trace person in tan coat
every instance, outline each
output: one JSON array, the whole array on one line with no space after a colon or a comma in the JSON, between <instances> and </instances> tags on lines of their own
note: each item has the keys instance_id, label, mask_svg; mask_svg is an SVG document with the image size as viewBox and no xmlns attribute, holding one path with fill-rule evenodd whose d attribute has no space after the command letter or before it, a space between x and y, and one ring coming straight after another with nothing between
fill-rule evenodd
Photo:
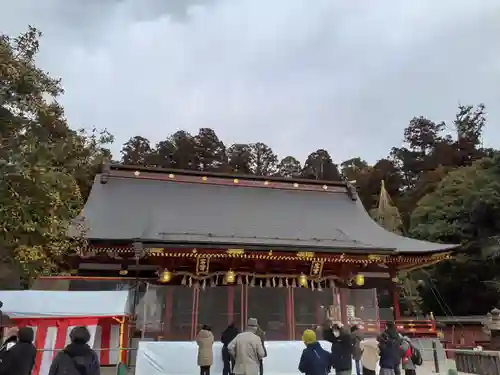
<instances>
[{"instance_id":1,"label":"person in tan coat","mask_svg":"<svg viewBox=\"0 0 500 375\"><path fill-rule=\"evenodd\" d=\"M247 330L239 334L229 343L228 348L229 354L235 359L235 363L233 371L235 375L259 375L260 362L266 355L261 338L256 333L258 328L257 319L249 318L247 326Z\"/></svg>"},{"instance_id":2,"label":"person in tan coat","mask_svg":"<svg viewBox=\"0 0 500 375\"><path fill-rule=\"evenodd\" d=\"M197 363L200 368L200 375L210 375L210 368L213 363L213 351L214 337L210 327L206 325L203 325L196 338L196 341L198 345L198 352Z\"/></svg>"}]
</instances>

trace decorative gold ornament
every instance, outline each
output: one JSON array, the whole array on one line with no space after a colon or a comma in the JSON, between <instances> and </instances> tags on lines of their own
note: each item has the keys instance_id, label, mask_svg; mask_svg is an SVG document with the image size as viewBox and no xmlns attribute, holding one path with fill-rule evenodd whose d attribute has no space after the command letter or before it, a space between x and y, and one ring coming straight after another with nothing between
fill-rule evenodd
<instances>
[{"instance_id":1,"label":"decorative gold ornament","mask_svg":"<svg viewBox=\"0 0 500 375\"><path fill-rule=\"evenodd\" d=\"M240 183L238 182L240 181L236 178L232 181L236 184Z\"/></svg>"},{"instance_id":2,"label":"decorative gold ornament","mask_svg":"<svg viewBox=\"0 0 500 375\"><path fill-rule=\"evenodd\" d=\"M121 269L119 272L120 275L122 276L126 276L128 274L128 270L126 269Z\"/></svg>"},{"instance_id":3,"label":"decorative gold ornament","mask_svg":"<svg viewBox=\"0 0 500 375\"><path fill-rule=\"evenodd\" d=\"M310 272L310 277L314 278L318 278L322 276L323 266L324 262L320 261L314 261L311 263Z\"/></svg>"},{"instance_id":4,"label":"decorative gold ornament","mask_svg":"<svg viewBox=\"0 0 500 375\"><path fill-rule=\"evenodd\" d=\"M175 175L174 174L170 174L167 176L171 179L175 178Z\"/></svg>"},{"instance_id":5,"label":"decorative gold ornament","mask_svg":"<svg viewBox=\"0 0 500 375\"><path fill-rule=\"evenodd\" d=\"M225 279L227 283L234 283L236 278L236 275L234 271L230 270L226 273Z\"/></svg>"},{"instance_id":6,"label":"decorative gold ornament","mask_svg":"<svg viewBox=\"0 0 500 375\"><path fill-rule=\"evenodd\" d=\"M365 282L365 278L363 274L359 274L359 273L354 277L354 281L355 285L359 286L363 286Z\"/></svg>"},{"instance_id":7,"label":"decorative gold ornament","mask_svg":"<svg viewBox=\"0 0 500 375\"><path fill-rule=\"evenodd\" d=\"M267 185L265 186L269 185L269 181L264 181L264 185Z\"/></svg>"},{"instance_id":8,"label":"decorative gold ornament","mask_svg":"<svg viewBox=\"0 0 500 375\"><path fill-rule=\"evenodd\" d=\"M159 281L163 283L167 283L171 281L172 277L172 275L170 271L167 270L169 269L164 269L162 273L161 273L159 277Z\"/></svg>"},{"instance_id":9,"label":"decorative gold ornament","mask_svg":"<svg viewBox=\"0 0 500 375\"><path fill-rule=\"evenodd\" d=\"M206 182L208 179L206 176L203 176L202 179L202 181Z\"/></svg>"},{"instance_id":10,"label":"decorative gold ornament","mask_svg":"<svg viewBox=\"0 0 500 375\"><path fill-rule=\"evenodd\" d=\"M197 258L196 269L196 274L199 275L207 275L209 272L209 266L210 260L209 258L204 256L201 256Z\"/></svg>"},{"instance_id":11,"label":"decorative gold ornament","mask_svg":"<svg viewBox=\"0 0 500 375\"><path fill-rule=\"evenodd\" d=\"M298 284L303 287L307 287L308 283L308 280L306 275L302 273L301 273L299 277L298 278Z\"/></svg>"}]
</instances>

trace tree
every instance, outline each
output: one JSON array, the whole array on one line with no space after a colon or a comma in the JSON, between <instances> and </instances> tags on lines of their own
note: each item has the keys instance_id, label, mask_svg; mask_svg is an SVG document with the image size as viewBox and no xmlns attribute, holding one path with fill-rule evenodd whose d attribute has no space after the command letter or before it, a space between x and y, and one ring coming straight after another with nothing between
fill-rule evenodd
<instances>
[{"instance_id":1,"label":"tree","mask_svg":"<svg viewBox=\"0 0 500 375\"><path fill-rule=\"evenodd\" d=\"M421 199L411 216L410 234L415 237L432 241L450 243L462 243L464 250L456 259L440 263L429 274L430 283L424 290L422 295L427 308L435 312L443 312L443 308L431 297L437 289L452 312L459 315L483 314L498 304L500 294L496 288L491 287L491 283L498 275L498 267L495 261L486 261L484 250L490 248L492 239L497 239L500 234L500 157L480 159L469 166L459 168L447 174L434 191ZM468 296L457 300L456 295Z\"/></svg>"},{"instance_id":2,"label":"tree","mask_svg":"<svg viewBox=\"0 0 500 375\"><path fill-rule=\"evenodd\" d=\"M191 134L185 131L178 131L170 137L170 141L173 147L172 157L172 166L177 169L196 170L200 170L201 165L198 156L198 151L197 147L196 140Z\"/></svg>"},{"instance_id":3,"label":"tree","mask_svg":"<svg viewBox=\"0 0 500 375\"><path fill-rule=\"evenodd\" d=\"M200 170L207 171L223 171L227 170L228 164L228 160L226 152L226 148L222 141L220 141L213 129L207 128L201 128L194 140L196 145L197 159L200 164Z\"/></svg>"},{"instance_id":4,"label":"tree","mask_svg":"<svg viewBox=\"0 0 500 375\"><path fill-rule=\"evenodd\" d=\"M308 156L304 164L304 167L302 171L302 177L310 179L322 180L331 181L340 181L341 177L336 164L334 164L331 157L327 151L323 149L319 149Z\"/></svg>"},{"instance_id":5,"label":"tree","mask_svg":"<svg viewBox=\"0 0 500 375\"><path fill-rule=\"evenodd\" d=\"M281 160L277 167L278 172L278 176L290 178L295 177L299 177L302 169L301 164L297 159L292 156L287 156Z\"/></svg>"},{"instance_id":6,"label":"tree","mask_svg":"<svg viewBox=\"0 0 500 375\"><path fill-rule=\"evenodd\" d=\"M356 182L362 172L368 170L369 166L367 162L359 157L355 157L345 161L340 164L342 178L348 181Z\"/></svg>"},{"instance_id":7,"label":"tree","mask_svg":"<svg viewBox=\"0 0 500 375\"><path fill-rule=\"evenodd\" d=\"M233 173L246 174L252 174L252 155L250 146L247 144L234 144L229 147L227 152L228 158L229 168Z\"/></svg>"},{"instance_id":8,"label":"tree","mask_svg":"<svg viewBox=\"0 0 500 375\"><path fill-rule=\"evenodd\" d=\"M28 278L39 273L49 272L57 268L65 255L74 251L81 245L80 241L70 239L65 235L70 220L81 212L83 200L82 193L91 183L95 166L110 154L104 143L113 139L106 133L93 133L89 136L84 132L71 130L66 123L63 109L56 100L63 91L59 81L35 66L35 58L39 48L40 31L30 26L28 31L16 38L0 35L0 229L2 233L0 237L0 274L4 277L6 268L10 271L11 281Z\"/></svg>"},{"instance_id":9,"label":"tree","mask_svg":"<svg viewBox=\"0 0 500 375\"><path fill-rule=\"evenodd\" d=\"M141 136L134 136L127 141L123 146L121 151L122 157L122 163L128 165L135 165L146 166L150 164L152 153L153 151L149 140Z\"/></svg>"},{"instance_id":10,"label":"tree","mask_svg":"<svg viewBox=\"0 0 500 375\"><path fill-rule=\"evenodd\" d=\"M274 175L277 171L278 158L271 148L263 143L260 142L251 144L249 148L251 156L251 168L252 174L259 176L269 176Z\"/></svg>"},{"instance_id":11,"label":"tree","mask_svg":"<svg viewBox=\"0 0 500 375\"><path fill-rule=\"evenodd\" d=\"M458 165L470 165L473 161L486 155L482 149L481 140L484 127L486 123L486 114L484 104L479 104L476 109L471 105L460 105L454 123L457 134L457 140L456 144L458 154L457 156L458 160L456 161Z\"/></svg>"},{"instance_id":12,"label":"tree","mask_svg":"<svg viewBox=\"0 0 500 375\"><path fill-rule=\"evenodd\" d=\"M167 139L157 143L154 149L151 154L151 164L157 167L162 168L175 168L175 163L173 158L176 150L176 147L173 143L171 139Z\"/></svg>"}]
</instances>

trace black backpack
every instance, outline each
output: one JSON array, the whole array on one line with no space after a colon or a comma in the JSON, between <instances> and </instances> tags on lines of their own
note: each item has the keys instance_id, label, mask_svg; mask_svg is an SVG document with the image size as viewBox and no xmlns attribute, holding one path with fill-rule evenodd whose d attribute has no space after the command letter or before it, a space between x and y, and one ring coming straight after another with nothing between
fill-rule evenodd
<instances>
[{"instance_id":1,"label":"black backpack","mask_svg":"<svg viewBox=\"0 0 500 375\"><path fill-rule=\"evenodd\" d=\"M414 365L419 366L421 366L423 362L422 356L420 350L415 347L412 344L411 346L411 359Z\"/></svg>"}]
</instances>

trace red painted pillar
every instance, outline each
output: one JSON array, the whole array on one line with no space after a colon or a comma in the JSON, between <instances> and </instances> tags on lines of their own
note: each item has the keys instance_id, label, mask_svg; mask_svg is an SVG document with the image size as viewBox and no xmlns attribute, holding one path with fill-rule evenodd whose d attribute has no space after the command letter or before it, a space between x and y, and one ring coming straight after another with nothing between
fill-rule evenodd
<instances>
[{"instance_id":1,"label":"red painted pillar","mask_svg":"<svg viewBox=\"0 0 500 375\"><path fill-rule=\"evenodd\" d=\"M340 288L338 289L339 293L340 305L341 321L344 326L348 325L347 309L348 299L348 290L344 288Z\"/></svg>"},{"instance_id":2,"label":"red painted pillar","mask_svg":"<svg viewBox=\"0 0 500 375\"><path fill-rule=\"evenodd\" d=\"M295 328L294 305L294 288L287 288L287 294L286 292L287 297L286 302L286 311L287 331L287 339L290 340L295 340Z\"/></svg>"},{"instance_id":3,"label":"red painted pillar","mask_svg":"<svg viewBox=\"0 0 500 375\"><path fill-rule=\"evenodd\" d=\"M171 330L172 319L173 299L173 286L165 286L165 305L164 309L163 328L163 335L164 339L168 340L170 338Z\"/></svg>"},{"instance_id":4,"label":"red painted pillar","mask_svg":"<svg viewBox=\"0 0 500 375\"><path fill-rule=\"evenodd\" d=\"M236 286L227 286L227 307L228 325L234 322L234 310L235 290Z\"/></svg>"}]
</instances>

